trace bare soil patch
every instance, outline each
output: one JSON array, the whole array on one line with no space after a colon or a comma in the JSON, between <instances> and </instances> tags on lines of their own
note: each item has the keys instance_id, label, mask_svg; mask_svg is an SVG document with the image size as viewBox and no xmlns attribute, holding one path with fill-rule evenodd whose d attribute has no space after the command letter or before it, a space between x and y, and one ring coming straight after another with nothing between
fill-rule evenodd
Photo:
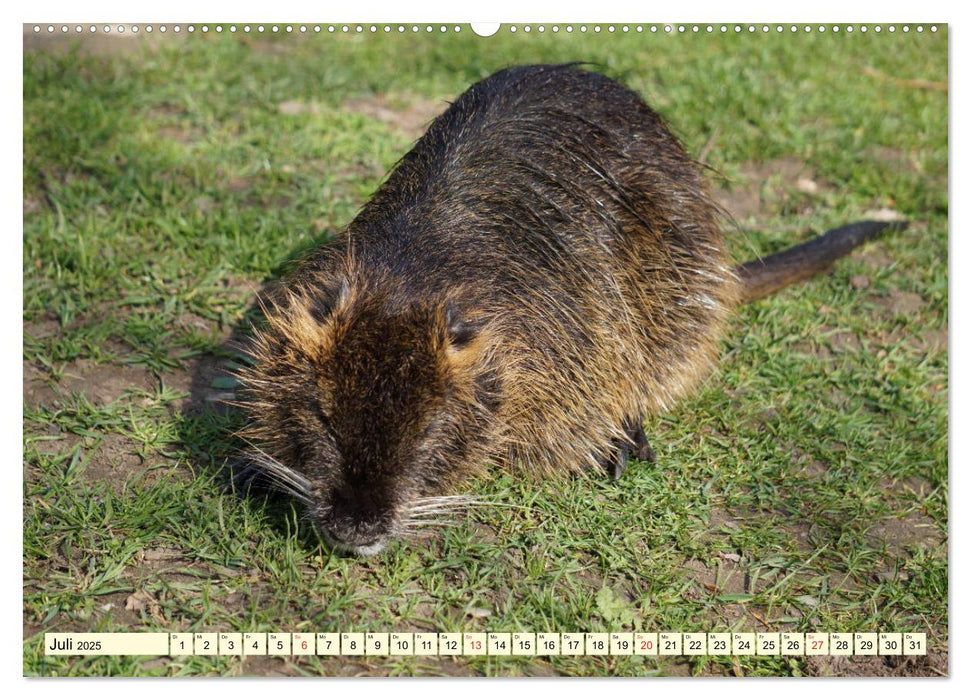
<instances>
[{"instance_id":1,"label":"bare soil patch","mask_svg":"<svg viewBox=\"0 0 971 700\"><path fill-rule=\"evenodd\" d=\"M447 106L443 100L433 100L411 95L389 95L380 94L372 96L355 98L345 101L340 108L344 110L364 115L382 122L391 128L414 140L421 136L435 117L442 112Z\"/></svg>"},{"instance_id":2,"label":"bare soil patch","mask_svg":"<svg viewBox=\"0 0 971 700\"><path fill-rule=\"evenodd\" d=\"M917 512L911 512L901 517L891 517L876 522L868 532L868 538L872 544L878 547L885 546L891 555L897 557L906 557L909 551L920 547L929 548L936 548L944 544L945 538L938 524L932 519Z\"/></svg>"},{"instance_id":3,"label":"bare soil patch","mask_svg":"<svg viewBox=\"0 0 971 700\"><path fill-rule=\"evenodd\" d=\"M133 476L144 472L147 466L144 460L138 453L137 448L132 441L121 435L109 433L103 436L93 449L85 468L85 476L88 481L107 483L115 492L120 493L129 482Z\"/></svg>"},{"instance_id":4,"label":"bare soil patch","mask_svg":"<svg viewBox=\"0 0 971 700\"><path fill-rule=\"evenodd\" d=\"M80 359L65 366L59 382L52 383L46 374L30 363L24 363L24 374L23 397L25 405L32 407L43 405L56 405L63 399L76 395L84 396L94 405L105 406L118 401L125 394L135 390L152 391L156 383L152 372L142 367L115 362L97 363L88 359Z\"/></svg>"},{"instance_id":5,"label":"bare soil patch","mask_svg":"<svg viewBox=\"0 0 971 700\"><path fill-rule=\"evenodd\" d=\"M888 311L891 317L898 316L905 316L903 317L915 316L926 306L927 302L922 296L916 293L893 288L886 296L871 297L875 304Z\"/></svg>"},{"instance_id":6,"label":"bare soil patch","mask_svg":"<svg viewBox=\"0 0 971 700\"><path fill-rule=\"evenodd\" d=\"M869 247L860 248L852 252L849 257L860 261L872 268L881 270L886 269L893 265L897 261L890 254L878 248Z\"/></svg>"},{"instance_id":7,"label":"bare soil patch","mask_svg":"<svg viewBox=\"0 0 971 700\"><path fill-rule=\"evenodd\" d=\"M805 657L808 668L812 676L837 677L948 677L948 653L932 650L925 656L809 656Z\"/></svg>"},{"instance_id":8,"label":"bare soil patch","mask_svg":"<svg viewBox=\"0 0 971 700\"><path fill-rule=\"evenodd\" d=\"M869 147L865 151L864 158L872 159L890 166L895 170L899 172L917 172L921 170L913 154L907 152L899 149L880 145L874 145Z\"/></svg>"},{"instance_id":9,"label":"bare soil patch","mask_svg":"<svg viewBox=\"0 0 971 700\"><path fill-rule=\"evenodd\" d=\"M833 190L833 185L821 179L814 170L802 160L794 158L780 158L764 162L746 163L739 167L737 175L729 182L725 183L713 193L716 200L734 219L740 222L752 218L759 219L780 210L796 193L811 211L811 199Z\"/></svg>"}]
</instances>

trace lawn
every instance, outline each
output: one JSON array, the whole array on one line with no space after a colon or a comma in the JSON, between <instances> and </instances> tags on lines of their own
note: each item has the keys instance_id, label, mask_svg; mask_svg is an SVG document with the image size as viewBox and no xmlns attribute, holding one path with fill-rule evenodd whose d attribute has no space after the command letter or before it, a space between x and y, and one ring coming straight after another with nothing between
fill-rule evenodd
<instances>
[{"instance_id":1,"label":"lawn","mask_svg":"<svg viewBox=\"0 0 971 700\"><path fill-rule=\"evenodd\" d=\"M159 36L50 39L25 28L24 82L23 381L23 667L25 675L938 675L948 673L948 40L946 30L783 32L629 31L508 31L483 39L470 31L360 32L257 33L255 29ZM226 483L243 417L225 407L238 357L226 341L246 335L258 290L292 268L294 260L345 226L437 112L474 81L512 63L582 61L628 84L666 117L691 154L708 164L713 190L732 216L728 236L738 261L784 248L842 223L891 212L911 222L907 230L869 244L814 281L740 309L718 370L690 400L645 424L658 461L634 464L616 483L595 474L532 483L499 474L466 487L494 505L475 508L452 524L364 560L330 553L286 498L235 494ZM448 657L426 658L44 657L43 633L56 631L277 632L394 631L619 631L926 631L927 657Z\"/></svg>"}]
</instances>

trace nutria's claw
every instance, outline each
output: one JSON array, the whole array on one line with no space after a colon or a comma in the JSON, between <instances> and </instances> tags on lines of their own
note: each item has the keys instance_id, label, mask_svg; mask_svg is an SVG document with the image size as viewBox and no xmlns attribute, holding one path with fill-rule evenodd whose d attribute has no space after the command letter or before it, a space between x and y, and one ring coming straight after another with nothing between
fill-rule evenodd
<instances>
[{"instance_id":1,"label":"nutria's claw","mask_svg":"<svg viewBox=\"0 0 971 700\"><path fill-rule=\"evenodd\" d=\"M626 440L615 440L617 450L615 458L603 466L613 479L619 479L625 470L631 454L639 461L645 461L653 464L656 460L656 454L651 447L641 422L634 419L629 419L624 422L624 430L627 436Z\"/></svg>"},{"instance_id":2,"label":"nutria's claw","mask_svg":"<svg viewBox=\"0 0 971 700\"><path fill-rule=\"evenodd\" d=\"M647 462L654 464L656 461L656 454L652 448L642 427L638 429L638 436L634 439L635 447L634 453L637 460Z\"/></svg>"},{"instance_id":3,"label":"nutria's claw","mask_svg":"<svg viewBox=\"0 0 971 700\"><path fill-rule=\"evenodd\" d=\"M630 446L628 442L625 440L618 445L617 455L613 463L611 475L614 480L619 479L622 475L626 468L629 457Z\"/></svg>"}]
</instances>

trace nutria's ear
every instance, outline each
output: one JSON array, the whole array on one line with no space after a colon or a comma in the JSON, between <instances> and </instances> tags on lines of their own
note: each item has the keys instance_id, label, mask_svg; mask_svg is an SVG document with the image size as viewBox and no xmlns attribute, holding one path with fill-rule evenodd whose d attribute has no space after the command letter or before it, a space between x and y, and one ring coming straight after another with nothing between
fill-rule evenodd
<instances>
[{"instance_id":1,"label":"nutria's ear","mask_svg":"<svg viewBox=\"0 0 971 700\"><path fill-rule=\"evenodd\" d=\"M448 341L453 348L460 349L466 346L476 338L483 324L481 321L471 321L465 318L453 303L449 302L446 306L445 317Z\"/></svg>"},{"instance_id":2,"label":"nutria's ear","mask_svg":"<svg viewBox=\"0 0 971 700\"><path fill-rule=\"evenodd\" d=\"M312 289L308 299L308 309L315 322L325 324L335 309L341 306L346 300L349 294L349 280L345 277L340 277Z\"/></svg>"}]
</instances>

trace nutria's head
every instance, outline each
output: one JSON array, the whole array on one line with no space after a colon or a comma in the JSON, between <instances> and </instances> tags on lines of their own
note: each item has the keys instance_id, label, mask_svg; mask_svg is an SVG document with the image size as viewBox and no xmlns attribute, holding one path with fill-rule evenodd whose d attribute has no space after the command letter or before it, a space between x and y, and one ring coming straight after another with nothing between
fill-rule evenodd
<instances>
[{"instance_id":1,"label":"nutria's head","mask_svg":"<svg viewBox=\"0 0 971 700\"><path fill-rule=\"evenodd\" d=\"M364 555L379 552L392 538L405 534L450 504L443 496L464 476L469 475L490 431L489 418L497 397L495 374L484 365L485 344L481 327L465 318L451 301L403 303L394 290L351 282L346 278L326 282L320 280L287 289L266 311L267 327L256 334L254 367L243 373L253 425L244 433L254 446L250 455L271 480L306 504L308 515L324 538L335 548Z\"/></svg>"}]
</instances>

